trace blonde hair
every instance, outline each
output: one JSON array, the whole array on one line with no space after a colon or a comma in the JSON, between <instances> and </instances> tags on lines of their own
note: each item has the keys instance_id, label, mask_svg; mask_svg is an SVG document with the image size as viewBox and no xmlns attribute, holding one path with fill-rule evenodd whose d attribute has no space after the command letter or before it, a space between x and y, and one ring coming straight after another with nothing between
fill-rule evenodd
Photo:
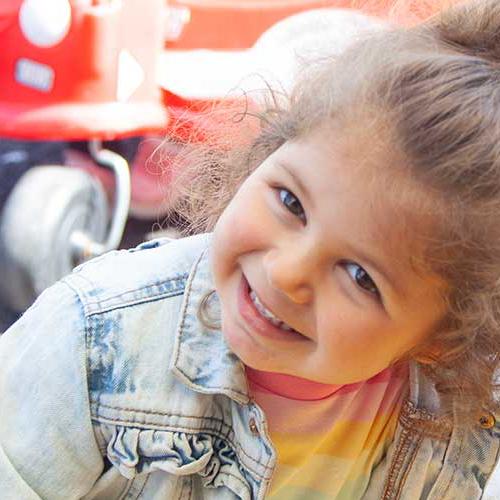
<instances>
[{"instance_id":1,"label":"blonde hair","mask_svg":"<svg viewBox=\"0 0 500 500\"><path fill-rule=\"evenodd\" d=\"M365 123L370 130L385 130L394 142L394 151L403 153L407 175L439 201L439 221L425 255L429 267L446 281L450 291L446 297L449 313L426 344L410 355L420 360L442 396L445 409L451 413L455 407L458 423L469 423L484 409L498 409L497 387L494 377L499 364L500 328L500 4L495 0L477 0L457 5L419 25L375 34L357 43L335 59L320 61L296 87L289 97L274 93L265 110L259 113L241 113L247 119L235 124L239 131L248 121L251 141L241 141L243 135L227 134L232 139L221 146L217 141L207 141L203 148L194 148L187 157L190 167L184 170L189 183L188 193L179 200L176 209L188 222L186 233L210 231L241 183L270 154L282 145L330 121L345 123Z\"/></svg>"}]
</instances>

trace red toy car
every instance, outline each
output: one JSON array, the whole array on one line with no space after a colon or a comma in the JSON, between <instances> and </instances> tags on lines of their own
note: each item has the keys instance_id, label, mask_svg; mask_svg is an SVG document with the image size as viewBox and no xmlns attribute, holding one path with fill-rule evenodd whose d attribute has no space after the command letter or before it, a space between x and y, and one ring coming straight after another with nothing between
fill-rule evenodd
<instances>
[{"instance_id":1,"label":"red toy car","mask_svg":"<svg viewBox=\"0 0 500 500\"><path fill-rule=\"evenodd\" d=\"M111 0L3 0L0 6L0 37L2 48L0 55L0 136L10 141L3 141L3 167L21 162L33 148L55 149L62 143L65 151L73 145L85 145L95 162L111 170L115 180L113 211L109 217L105 192L95 178L78 169L69 169L61 165L37 166L27 169L4 201L0 222L0 296L11 309L23 310L41 290L69 271L78 262L117 247L121 239L130 204L130 176L128 162L115 152L102 148L104 140L121 140L150 133L163 134L169 118L156 79L158 57L164 43L164 0L129 0L122 2Z\"/></svg>"}]
</instances>

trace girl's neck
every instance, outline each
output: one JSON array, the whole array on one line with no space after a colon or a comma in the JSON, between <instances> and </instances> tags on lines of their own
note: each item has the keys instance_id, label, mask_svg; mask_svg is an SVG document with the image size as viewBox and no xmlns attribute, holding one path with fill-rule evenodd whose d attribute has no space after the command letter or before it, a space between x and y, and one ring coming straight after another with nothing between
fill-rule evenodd
<instances>
[{"instance_id":1,"label":"girl's neck","mask_svg":"<svg viewBox=\"0 0 500 500\"><path fill-rule=\"evenodd\" d=\"M286 398L298 400L309 401L324 399L332 395L343 386L341 385L333 385L316 382L294 376L271 372L261 371L245 366L247 376L250 382L272 393Z\"/></svg>"}]
</instances>

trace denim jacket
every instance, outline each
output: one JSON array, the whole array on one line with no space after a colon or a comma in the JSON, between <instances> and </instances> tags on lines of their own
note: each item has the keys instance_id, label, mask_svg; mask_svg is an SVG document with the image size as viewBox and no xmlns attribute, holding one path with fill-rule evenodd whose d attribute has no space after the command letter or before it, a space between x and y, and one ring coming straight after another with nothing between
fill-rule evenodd
<instances>
[{"instance_id":1,"label":"denim jacket","mask_svg":"<svg viewBox=\"0 0 500 500\"><path fill-rule=\"evenodd\" d=\"M29 310L0 339L0 496L1 500L142 499L195 500L264 499L276 466L276 453L267 433L266 419L261 409L250 398L242 364L228 349L220 332L203 326L198 315L199 303L213 287L209 266L209 234L173 241L155 240L128 251L114 251L78 267L72 274L44 292ZM439 416L439 399L432 385L419 373L417 364L410 369L410 393L402 409L395 437L384 459L375 467L364 498L414 500L500 499L500 492L490 479L499 455L500 426L493 415L484 415L476 427L468 430L454 428L451 422ZM216 299L210 307L216 312L218 305Z\"/></svg>"}]
</instances>

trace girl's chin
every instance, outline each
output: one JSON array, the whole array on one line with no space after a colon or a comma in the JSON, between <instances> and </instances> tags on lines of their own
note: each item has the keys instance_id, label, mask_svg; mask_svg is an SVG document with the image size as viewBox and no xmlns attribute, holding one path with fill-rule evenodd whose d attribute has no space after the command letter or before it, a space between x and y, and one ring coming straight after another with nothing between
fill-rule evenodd
<instances>
[{"instance_id":1,"label":"girl's chin","mask_svg":"<svg viewBox=\"0 0 500 500\"><path fill-rule=\"evenodd\" d=\"M240 360L243 364L256 370L269 371L276 371L276 362L269 358L269 354L263 351L263 349L257 344L246 336L241 336L225 332L223 327L222 331L226 342L230 349Z\"/></svg>"}]
</instances>

